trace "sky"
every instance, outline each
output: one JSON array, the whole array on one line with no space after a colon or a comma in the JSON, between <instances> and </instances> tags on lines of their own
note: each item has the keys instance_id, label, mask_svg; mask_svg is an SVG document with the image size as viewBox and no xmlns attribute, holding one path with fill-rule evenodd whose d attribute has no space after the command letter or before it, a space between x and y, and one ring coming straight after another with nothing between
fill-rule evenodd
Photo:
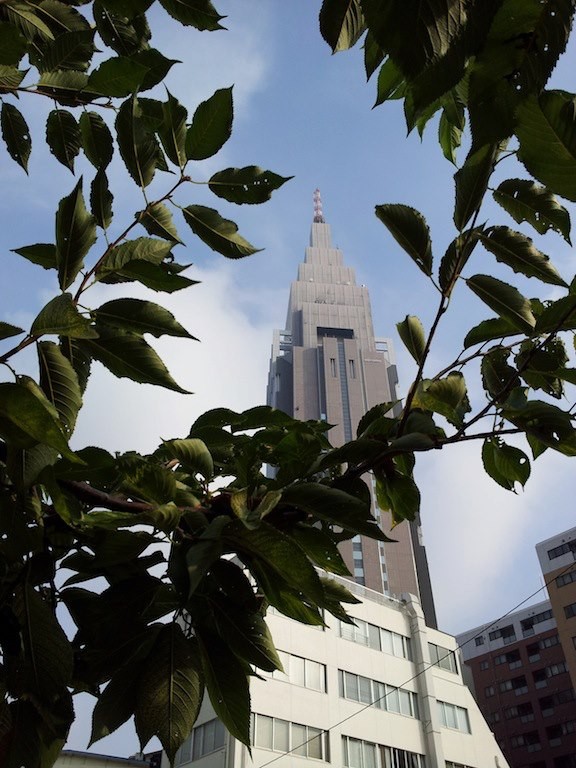
<instances>
[{"instance_id":1,"label":"sky","mask_svg":"<svg viewBox=\"0 0 576 768\"><path fill-rule=\"evenodd\" d=\"M182 223L179 228L186 245L175 250L178 260L195 263L187 274L202 283L172 297L148 295L166 305L199 342L180 339L153 341L178 383L195 394L186 396L116 378L96 365L72 446L100 445L111 450L153 450L160 440L185 435L198 414L218 405L241 410L264 402L272 330L284 326L289 287L309 241L313 190L319 186L334 242L370 292L376 334L394 338L401 394L405 394L416 369L396 334L395 324L413 313L429 328L436 308L436 292L374 216L374 205L399 201L421 210L430 225L436 264L455 233L452 221L454 168L440 155L434 121L421 140L415 133L408 136L398 101L373 110L375 82L365 83L360 50L333 56L319 34L317 20L320 1L222 0L214 4L226 17L227 32L202 33L177 27L161 10L151 13L152 45L179 62L168 75L166 86L191 112L217 89L234 85L234 135L218 155L189 169L194 181L205 182L216 170L254 164L292 178L264 206L233 206L213 196L205 186L193 183L179 194L180 204L207 204L238 223L241 235L264 251L234 262L208 250ZM515 494L498 487L482 470L479 443L472 442L418 457L415 476L422 492L422 519L440 628L453 634L495 620L543 586L534 544L573 525L574 468L569 459L549 451L535 462L526 489ZM29 177L3 153L0 158L4 183L0 189L0 252L14 279L0 285L0 319L26 327L57 289L53 276L9 252L15 247L53 240L54 214L59 199L71 191L76 179L50 155L43 142L45 112L52 107L40 99L20 100L32 128L33 146ZM431 376L457 357L465 330L491 314L463 285L458 288L426 371ZM109 174L115 197L116 233L143 204L120 163L113 163ZM534 239L566 278L571 276L572 251L557 234ZM96 751L124 755L137 749L125 731L95 745ZM494 269L493 257L478 249L468 268L468 275L492 271L506 281L512 276L503 268ZM554 75L553 85L571 90L570 73L576 71L576 52L571 48ZM517 284L529 297L554 298L556 289L520 279ZM97 286L87 294L87 305L95 307L119 293L114 287ZM490 223L515 225L495 204L485 206ZM527 176L514 162L501 164L501 178ZM85 749L85 725L74 729L69 747ZM150 189L150 197L167 189L172 180L161 173ZM17 362L18 370L34 371L34 356L25 353ZM88 183L94 172L81 159L76 168ZM122 294L147 297L146 291L122 286ZM473 375L468 384L477 403L481 393Z\"/></svg>"}]
</instances>

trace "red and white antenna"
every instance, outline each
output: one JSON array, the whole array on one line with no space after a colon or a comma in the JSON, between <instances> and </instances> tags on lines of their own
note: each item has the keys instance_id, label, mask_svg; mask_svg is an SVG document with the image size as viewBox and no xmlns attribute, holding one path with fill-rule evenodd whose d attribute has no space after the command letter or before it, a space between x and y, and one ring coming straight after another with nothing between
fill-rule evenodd
<instances>
[{"instance_id":1,"label":"red and white antenna","mask_svg":"<svg viewBox=\"0 0 576 768\"><path fill-rule=\"evenodd\" d=\"M314 214L313 223L325 223L324 216L323 218L322 204L320 191L317 187L314 192L313 198L314 204Z\"/></svg>"}]
</instances>

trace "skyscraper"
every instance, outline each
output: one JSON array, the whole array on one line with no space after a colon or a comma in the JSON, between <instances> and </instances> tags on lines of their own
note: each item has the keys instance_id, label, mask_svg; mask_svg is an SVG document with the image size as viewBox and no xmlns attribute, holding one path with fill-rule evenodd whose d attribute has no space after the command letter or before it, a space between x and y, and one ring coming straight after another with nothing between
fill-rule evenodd
<instances>
[{"instance_id":1,"label":"skyscraper","mask_svg":"<svg viewBox=\"0 0 576 768\"><path fill-rule=\"evenodd\" d=\"M340 445L354 438L359 421L370 408L380 403L397 401L397 377L391 343L388 339L375 337L367 286L356 284L354 270L344 264L342 252L332 244L331 231L323 216L320 191L314 192L314 213L309 246L291 288L285 329L274 331L267 396L267 403L299 419L322 419L334 425L329 435L333 444ZM392 533L395 543L384 543L358 536L342 544L342 554L357 582L377 591L395 595L408 592L420 597L428 626L437 626L425 550L421 542L419 520L396 527ZM389 513L379 510L374 501L374 514L380 521L385 532L390 533L391 521Z\"/></svg>"}]
</instances>

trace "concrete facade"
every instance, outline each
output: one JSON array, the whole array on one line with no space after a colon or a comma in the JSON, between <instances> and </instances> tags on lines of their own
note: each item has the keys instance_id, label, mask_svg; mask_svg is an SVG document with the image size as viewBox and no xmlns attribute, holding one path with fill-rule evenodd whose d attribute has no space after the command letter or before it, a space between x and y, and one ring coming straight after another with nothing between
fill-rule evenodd
<instances>
[{"instance_id":1,"label":"concrete facade","mask_svg":"<svg viewBox=\"0 0 576 768\"><path fill-rule=\"evenodd\" d=\"M390 340L377 338L374 332L369 294L366 286L356 284L354 270L344 264L342 252L333 246L330 227L324 220L318 190L315 194L315 213L304 263L299 265L297 280L292 283L285 330L274 331L267 395L267 403L303 420L322 419L335 426L329 432L331 443L337 446L355 438L359 421L370 408L378 404L397 401L397 374ZM425 550L422 544L419 520L411 524L404 523L394 528L392 536L397 543L382 543L359 536L342 544L342 554L356 581L384 594L397 595L408 592L419 596L429 625L437 626ZM389 512L380 510L374 500L374 514L387 533L392 528Z\"/></svg>"},{"instance_id":2,"label":"concrete facade","mask_svg":"<svg viewBox=\"0 0 576 768\"><path fill-rule=\"evenodd\" d=\"M176 756L176 768L262 768L269 765L294 768L326 763L339 768L507 768L507 763L461 675L460 663L454 638L427 626L418 599L406 594L400 601L337 577L363 602L351 607L356 627L327 616L327 629L303 625L277 613L268 614L270 626L286 671L251 680L253 754L226 733L206 698L194 730ZM162 768L169 767L165 757Z\"/></svg>"}]
</instances>

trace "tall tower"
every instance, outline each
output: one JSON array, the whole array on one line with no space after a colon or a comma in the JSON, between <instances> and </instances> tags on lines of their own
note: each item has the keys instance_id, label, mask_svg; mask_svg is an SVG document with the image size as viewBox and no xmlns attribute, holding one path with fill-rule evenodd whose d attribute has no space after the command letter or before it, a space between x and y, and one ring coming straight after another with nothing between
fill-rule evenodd
<instances>
[{"instance_id":1,"label":"tall tower","mask_svg":"<svg viewBox=\"0 0 576 768\"><path fill-rule=\"evenodd\" d=\"M390 340L375 337L369 295L366 286L356 284L354 270L344 265L342 252L332 244L330 227L324 220L319 189L314 192L314 213L309 246L305 252L305 261L299 265L297 279L291 287L285 330L274 331L267 395L267 403L301 420L322 419L334 425L329 436L333 444L340 445L355 438L358 422L366 411L377 404L396 400L397 374ZM356 581L374 590L394 595L409 592L419 597L429 626L436 627L436 621L425 550L421 542L419 521L409 524L403 523L395 528L392 535L397 543L383 543L359 536L342 544L342 554ZM379 510L374 500L374 512L386 533L391 527L390 513Z\"/></svg>"}]
</instances>

